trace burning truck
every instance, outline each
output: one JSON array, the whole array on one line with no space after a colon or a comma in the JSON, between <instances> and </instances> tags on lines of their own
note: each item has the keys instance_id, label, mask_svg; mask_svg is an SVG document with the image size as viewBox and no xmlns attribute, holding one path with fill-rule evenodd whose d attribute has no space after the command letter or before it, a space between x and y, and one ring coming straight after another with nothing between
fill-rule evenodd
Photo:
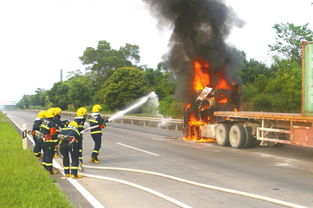
<instances>
[{"instance_id":1,"label":"burning truck","mask_svg":"<svg viewBox=\"0 0 313 208\"><path fill-rule=\"evenodd\" d=\"M215 141L222 146L230 146L234 148L248 148L253 144L257 144L261 142L273 146L280 146L285 144L309 147L313 147L313 92L312 88L313 84L313 42L304 42L302 48L303 48L302 91L302 114L290 113L256 112L241 111L240 106L240 93L239 86L235 83L230 82L222 76L216 75L216 83L204 82L202 78L198 78L197 69L195 69L194 82L195 99L193 103L186 105L184 122L185 126L185 139L199 141ZM202 87L197 88L200 82ZM202 67L199 71L203 72Z\"/></svg>"},{"instance_id":2,"label":"burning truck","mask_svg":"<svg viewBox=\"0 0 313 208\"><path fill-rule=\"evenodd\" d=\"M192 90L194 93L192 97L191 102L186 104L184 111L184 128L185 140L192 140L200 142L211 141L215 141L215 132L212 125L218 123L219 119L213 115L215 111L236 111L240 110L240 105L241 101L240 97L240 86L236 80L229 81L224 74L224 70L217 70L215 73L207 61L195 61L193 64L193 70L194 70L192 82Z\"/></svg>"}]
</instances>

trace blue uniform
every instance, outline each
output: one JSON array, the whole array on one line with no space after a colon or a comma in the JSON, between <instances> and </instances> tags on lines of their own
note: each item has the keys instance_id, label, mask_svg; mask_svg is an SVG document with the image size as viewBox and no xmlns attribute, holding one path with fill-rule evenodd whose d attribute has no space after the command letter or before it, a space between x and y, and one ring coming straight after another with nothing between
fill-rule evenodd
<instances>
[{"instance_id":1,"label":"blue uniform","mask_svg":"<svg viewBox=\"0 0 313 208\"><path fill-rule=\"evenodd\" d=\"M36 118L33 124L32 131L33 139L35 143L35 145L33 151L34 154L36 158L40 158L41 156L42 142L42 138L39 138L37 134L36 136L36 131L40 131L40 126L44 120L40 118Z\"/></svg>"},{"instance_id":2,"label":"blue uniform","mask_svg":"<svg viewBox=\"0 0 313 208\"><path fill-rule=\"evenodd\" d=\"M100 113L92 113L90 118L89 121L91 127L93 126L97 126L99 127L90 130L91 135L95 143L95 145L92 153L91 158L95 160L98 160L99 151L101 147L102 127L103 129L105 126L104 120L100 115Z\"/></svg>"},{"instance_id":3,"label":"blue uniform","mask_svg":"<svg viewBox=\"0 0 313 208\"><path fill-rule=\"evenodd\" d=\"M71 174L77 176L78 171L79 159L79 141L81 141L81 135L77 128L76 128L72 126L68 126L70 127L63 128L60 132L59 136L60 140L60 151L63 156L63 161L64 173L68 175L71 171ZM71 155L71 167L70 164L70 159L69 155Z\"/></svg>"},{"instance_id":4,"label":"blue uniform","mask_svg":"<svg viewBox=\"0 0 313 208\"><path fill-rule=\"evenodd\" d=\"M80 132L84 130L84 124L86 120L84 116L77 116L79 117L75 117L74 120L78 125L78 131ZM82 164L83 162L82 158L83 148L82 142L83 140L83 135L81 135L81 140L77 141L79 142L79 159Z\"/></svg>"},{"instance_id":5,"label":"blue uniform","mask_svg":"<svg viewBox=\"0 0 313 208\"><path fill-rule=\"evenodd\" d=\"M40 126L40 130L44 135L43 152L44 152L42 161L42 165L51 173L53 173L53 164L52 164L54 153L55 155L55 146L57 146L58 142L57 126L53 119L54 118L46 118Z\"/></svg>"}]
</instances>

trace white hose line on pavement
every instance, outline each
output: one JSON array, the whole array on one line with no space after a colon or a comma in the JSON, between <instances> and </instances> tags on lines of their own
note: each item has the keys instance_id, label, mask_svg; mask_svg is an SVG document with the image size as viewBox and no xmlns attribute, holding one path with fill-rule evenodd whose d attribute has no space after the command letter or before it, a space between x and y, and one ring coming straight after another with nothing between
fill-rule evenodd
<instances>
[{"instance_id":1,"label":"white hose line on pavement","mask_svg":"<svg viewBox=\"0 0 313 208\"><path fill-rule=\"evenodd\" d=\"M123 180L120 179L103 176L93 175L89 174L81 173L81 175L92 178L104 180L115 182L123 184L134 187L139 189L150 193L158 197L168 201L180 207L185 208L192 208L192 207L179 201L172 198L161 193L143 186L130 182Z\"/></svg>"},{"instance_id":2,"label":"white hose line on pavement","mask_svg":"<svg viewBox=\"0 0 313 208\"><path fill-rule=\"evenodd\" d=\"M297 208L305 208L305 206L300 205L280 200L264 196L236 190L227 188L224 188L216 186L200 183L184 179L169 175L155 172L142 170L125 168L113 167L90 166L86 165L83 167L93 169L112 170L127 171L132 172L143 173L147 174L154 175L171 179L185 183L205 188L223 192L229 193L251 198L265 201L277 204L288 207Z\"/></svg>"},{"instance_id":3,"label":"white hose line on pavement","mask_svg":"<svg viewBox=\"0 0 313 208\"><path fill-rule=\"evenodd\" d=\"M105 208L100 202L85 189L79 182L74 179L69 178L65 178L82 194L82 196L95 208ZM54 159L53 158L54 165L55 163L55 168L59 169L61 173L62 174L64 175L62 166ZM7 114L6 116L8 117L10 121L14 123L14 125L20 129L22 132L22 128ZM31 136L27 135L27 139L28 139L34 144L33 138Z\"/></svg>"}]
</instances>

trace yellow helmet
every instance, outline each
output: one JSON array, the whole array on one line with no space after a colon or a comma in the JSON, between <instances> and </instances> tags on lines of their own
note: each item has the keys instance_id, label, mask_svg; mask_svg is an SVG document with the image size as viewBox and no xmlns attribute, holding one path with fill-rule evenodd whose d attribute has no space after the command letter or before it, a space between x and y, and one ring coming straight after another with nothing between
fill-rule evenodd
<instances>
[{"instance_id":1,"label":"yellow helmet","mask_svg":"<svg viewBox=\"0 0 313 208\"><path fill-rule=\"evenodd\" d=\"M81 108L77 109L77 111L76 115L79 116L83 116L87 113L87 109L84 107L79 107Z\"/></svg>"},{"instance_id":2,"label":"yellow helmet","mask_svg":"<svg viewBox=\"0 0 313 208\"><path fill-rule=\"evenodd\" d=\"M100 105L98 104L97 104L93 106L92 109L92 113L100 112L102 109Z\"/></svg>"},{"instance_id":3,"label":"yellow helmet","mask_svg":"<svg viewBox=\"0 0 313 208\"><path fill-rule=\"evenodd\" d=\"M63 110L59 107L55 107L57 108L54 108L55 112L55 115L59 115L62 111Z\"/></svg>"},{"instance_id":4,"label":"yellow helmet","mask_svg":"<svg viewBox=\"0 0 313 208\"><path fill-rule=\"evenodd\" d=\"M68 126L72 126L78 128L78 126L77 122L73 121L71 121L68 125Z\"/></svg>"},{"instance_id":5,"label":"yellow helmet","mask_svg":"<svg viewBox=\"0 0 313 208\"><path fill-rule=\"evenodd\" d=\"M41 119L46 118L46 111L41 111L39 112L37 117Z\"/></svg>"},{"instance_id":6,"label":"yellow helmet","mask_svg":"<svg viewBox=\"0 0 313 208\"><path fill-rule=\"evenodd\" d=\"M54 108L49 108L47 112L46 113L46 118L53 118L55 116L55 112Z\"/></svg>"}]
</instances>

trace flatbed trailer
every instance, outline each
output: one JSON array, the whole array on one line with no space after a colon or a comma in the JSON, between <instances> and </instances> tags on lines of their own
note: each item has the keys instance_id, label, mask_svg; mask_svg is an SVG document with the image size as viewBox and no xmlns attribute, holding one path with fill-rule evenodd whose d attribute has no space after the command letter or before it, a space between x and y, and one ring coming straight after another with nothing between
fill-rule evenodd
<instances>
[{"instance_id":1,"label":"flatbed trailer","mask_svg":"<svg viewBox=\"0 0 313 208\"><path fill-rule=\"evenodd\" d=\"M235 148L247 148L256 143L263 141L273 145L288 144L309 147L313 147L313 116L304 116L301 114L283 113L261 112L253 112L243 111L239 112L227 111L217 111L213 113L219 122L208 128L215 132L214 135L218 144L223 146L230 145ZM208 132L207 130L202 132Z\"/></svg>"}]
</instances>

